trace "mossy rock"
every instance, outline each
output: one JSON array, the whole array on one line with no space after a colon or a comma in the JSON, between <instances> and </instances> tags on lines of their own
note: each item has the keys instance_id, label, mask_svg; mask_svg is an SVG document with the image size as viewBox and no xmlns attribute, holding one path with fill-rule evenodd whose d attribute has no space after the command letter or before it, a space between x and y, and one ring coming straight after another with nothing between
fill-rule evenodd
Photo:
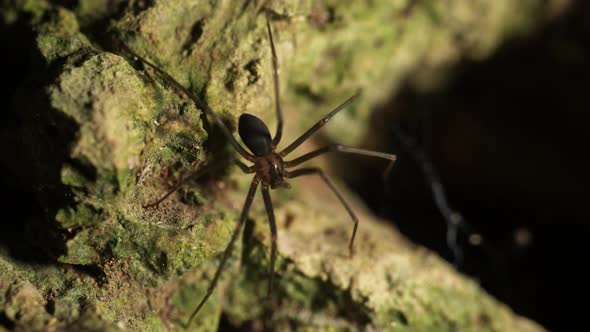
<instances>
[{"instance_id":1,"label":"mossy rock","mask_svg":"<svg viewBox=\"0 0 590 332\"><path fill-rule=\"evenodd\" d=\"M138 65L112 44L113 36L158 65L207 102L233 130L239 113L254 113L274 128L272 77L265 14L269 16L274 31L281 70L281 92L288 130L284 141L288 141L355 92L361 89L363 97L333 120L324 132L325 139L356 145L364 138L371 109L386 99L413 72L417 84L428 88L444 80L446 70L462 57L483 58L492 52L502 41L528 31L541 22L558 1L497 1L474 4L469 0L399 2L381 1L139 1L120 6L110 1L82 2L66 7L39 0L28 0L9 5L2 16L5 23L28 20L38 61L29 74L39 85L31 94L41 98L16 98L21 126L6 134L21 152L10 167L29 186L41 188L38 203L46 213L37 223L50 223L56 231L59 253L43 265L14 259L8 250L0 251L0 325L16 331L110 331L149 331L180 330L204 293L238 217L249 181L229 166L203 180L183 187L184 194L174 194L155 209L143 209L142 205L162 195L183 174L228 153L228 147L202 121L202 112L153 71ZM347 256L346 246L351 227L347 214L328 193L311 179L289 192L273 192L279 231L279 257L274 309L269 321L279 331L432 331L542 331L541 327L518 316L486 294L475 282L456 273L450 266L425 249L416 247L369 213L349 195L362 219L354 259ZM187 330L215 332L222 316L234 326L257 326L264 315L269 262L266 217L262 204L254 203L244 239L236 247L217 290Z\"/></svg>"}]
</instances>

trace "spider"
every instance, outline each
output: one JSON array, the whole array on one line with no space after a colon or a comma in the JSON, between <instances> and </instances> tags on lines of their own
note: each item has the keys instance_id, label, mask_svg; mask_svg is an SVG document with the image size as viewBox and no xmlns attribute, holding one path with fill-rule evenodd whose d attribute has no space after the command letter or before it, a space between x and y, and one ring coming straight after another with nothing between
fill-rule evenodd
<instances>
[{"instance_id":1,"label":"spider","mask_svg":"<svg viewBox=\"0 0 590 332\"><path fill-rule=\"evenodd\" d=\"M292 152L321 128L335 115L351 103L358 97L358 92L326 115L299 137L281 151L277 151L277 147L282 138L283 116L279 98L278 62L270 23L267 17L266 25L271 50L275 108L277 119L277 127L275 135L271 138L270 131L263 121L251 114L243 114L239 117L238 126L238 132L241 139L248 149L248 151L235 139L231 132L218 115L206 104L163 70L135 53L121 43L125 50L144 64L150 67L176 88L180 90L211 118L213 119L232 146L242 157L254 165L248 166L240 160L233 160L243 172L249 174L255 174L244 203L239 220L234 229L231 238L224 251L219 265L205 295L192 313L186 325L187 327L211 295L217 284L225 264L232 251L235 242L246 220L258 186L261 184L261 190L270 226L271 240L270 276L268 282L268 299L272 294L275 261L277 254L277 228L269 189L286 188L291 187L285 180L307 175L317 174L336 196L350 216L354 224L352 234L348 245L350 256L354 254L354 243L359 221L357 216L330 179L320 168L314 167L301 168L293 170L287 170L327 152L338 152L376 157L391 160L385 171L387 175L396 159L396 155L336 144L329 145L307 153L297 158L287 161L283 159ZM181 180L157 201L145 205L144 208L157 206L180 186ZM200 170L195 176L201 175Z\"/></svg>"}]
</instances>

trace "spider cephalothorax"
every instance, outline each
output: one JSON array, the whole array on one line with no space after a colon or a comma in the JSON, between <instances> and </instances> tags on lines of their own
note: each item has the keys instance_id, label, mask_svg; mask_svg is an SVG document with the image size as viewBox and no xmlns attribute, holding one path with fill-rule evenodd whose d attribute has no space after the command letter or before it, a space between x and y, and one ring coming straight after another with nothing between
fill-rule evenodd
<instances>
[{"instance_id":1,"label":"spider cephalothorax","mask_svg":"<svg viewBox=\"0 0 590 332\"><path fill-rule=\"evenodd\" d=\"M267 30L271 49L274 87L275 107L277 118L277 128L275 136L271 138L270 131L263 121L251 114L242 114L239 119L238 130L240 137L250 152L243 148L223 122L212 110L195 95L185 88L166 72L139 56L123 45L125 50L161 75L170 83L185 94L219 126L225 136L237 152L245 159L253 163L250 167L238 160L234 162L246 173L255 173L238 222L235 227L230 240L224 252L219 266L211 282L207 292L188 320L188 325L210 296L217 284L221 272L246 219L257 188L261 183L261 190L266 210L268 216L271 235L271 253L268 295L271 297L274 273L274 268L277 252L277 232L275 218L269 188L286 188L290 186L284 179L314 174L319 175L337 197L349 214L354 224L349 244L349 251L352 256L356 233L358 226L358 218L349 205L326 174L320 169L316 167L306 167L289 171L287 170L326 152L338 152L383 158L391 161L385 172L389 171L395 159L395 155L335 144L312 151L290 161L282 159L293 151L322 127L336 114L356 99L357 95L351 97L326 115L299 137L280 152L275 151L282 137L283 117L279 99L278 64L270 24L267 19ZM155 207L178 188L178 183L157 201L145 205L144 207ZM200 170L197 174L203 174Z\"/></svg>"}]
</instances>

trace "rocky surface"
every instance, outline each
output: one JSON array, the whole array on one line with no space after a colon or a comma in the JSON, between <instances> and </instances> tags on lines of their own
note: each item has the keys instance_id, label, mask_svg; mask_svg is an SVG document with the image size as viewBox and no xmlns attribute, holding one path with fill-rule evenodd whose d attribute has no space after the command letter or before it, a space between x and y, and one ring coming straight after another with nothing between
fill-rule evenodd
<instances>
[{"instance_id":1,"label":"rocky surface","mask_svg":"<svg viewBox=\"0 0 590 332\"><path fill-rule=\"evenodd\" d=\"M22 245L48 253L40 262L20 258L15 246L0 247L0 329L23 331L149 331L180 330L204 293L239 214L250 179L232 166L188 184L154 210L140 207L163 194L183 174L230 153L228 145L202 122L201 111L152 71L136 63L112 41L119 40L158 65L207 102L233 129L239 113L255 113L275 128L270 53L264 18L268 12L274 32L281 71L281 93L288 123L287 142L352 93L362 90L362 99L341 113L325 128L324 139L357 145L364 137L371 108L383 101L405 79L425 88L444 82L446 70L461 58L484 58L504 40L526 33L566 5L567 1L385 1L134 1L127 5L112 1L75 2L66 7L38 0L18 1L2 9L4 24L25 24L33 32L30 77L13 98L19 125L3 133L3 146L15 156L1 159L24 186L30 187L42 215L21 222L31 227ZM279 256L275 300L270 321L275 330L384 331L542 331L541 327L515 315L480 289L476 282L459 275L438 257L402 238L395 230L376 219L348 194L361 219L355 257L348 258L346 248L352 226L345 211L317 179L310 178L290 191L273 191L279 233ZM243 241L239 241L217 290L187 330L215 331L223 315L224 324L256 330L263 315L268 273L268 234L263 204L254 204Z\"/></svg>"}]
</instances>

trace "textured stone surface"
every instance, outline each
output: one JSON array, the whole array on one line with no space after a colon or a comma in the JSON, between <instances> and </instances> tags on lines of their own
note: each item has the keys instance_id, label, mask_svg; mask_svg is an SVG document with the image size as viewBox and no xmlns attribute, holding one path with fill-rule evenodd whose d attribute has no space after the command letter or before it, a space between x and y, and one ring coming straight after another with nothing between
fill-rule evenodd
<instances>
[{"instance_id":1,"label":"textured stone surface","mask_svg":"<svg viewBox=\"0 0 590 332\"><path fill-rule=\"evenodd\" d=\"M274 128L270 53L262 8L270 13L281 69L282 98L288 124L286 142L360 88L363 97L324 128L326 140L338 136L340 143L355 144L363 138L370 109L384 100L402 80L411 79L424 88L443 82L446 70L462 57L483 58L495 49L501 41L526 32L558 9L559 1L393 1L225 1L137 1L127 7L109 1L81 2L66 8L40 1L19 1L3 13L5 24L26 19L35 33L34 45L40 62L30 75L44 77L36 101L16 97L21 125L10 134L14 137L28 133L16 146L22 151L12 168L29 161L27 182L45 196L65 199L40 199L38 204L51 206L43 223L52 223L58 230L55 240L63 249L49 264L32 264L14 259L8 250L0 251L0 324L21 331L51 330L140 331L178 330L203 295L237 219L250 179L230 167L220 174L184 187L156 209L141 209L141 205L163 194L184 171L200 167L201 163L228 150L220 143L204 148L208 135L201 122L201 111L177 93L156 74L123 57L110 41L115 36L174 76L177 80L203 98L233 128L238 115L246 111L264 118ZM405 241L393 228L378 221L357 204L352 204L362 217L355 258L346 257L346 244L352 227L345 212L315 178L287 192L273 192L279 226L279 252L276 305L271 321L276 330L385 331L541 331L540 327L518 316L483 292L475 282L461 276L434 255ZM255 324L262 317L268 274L268 235L263 205L255 202L244 242L239 242L216 291L188 330L215 331L223 311L230 324Z\"/></svg>"}]
</instances>

